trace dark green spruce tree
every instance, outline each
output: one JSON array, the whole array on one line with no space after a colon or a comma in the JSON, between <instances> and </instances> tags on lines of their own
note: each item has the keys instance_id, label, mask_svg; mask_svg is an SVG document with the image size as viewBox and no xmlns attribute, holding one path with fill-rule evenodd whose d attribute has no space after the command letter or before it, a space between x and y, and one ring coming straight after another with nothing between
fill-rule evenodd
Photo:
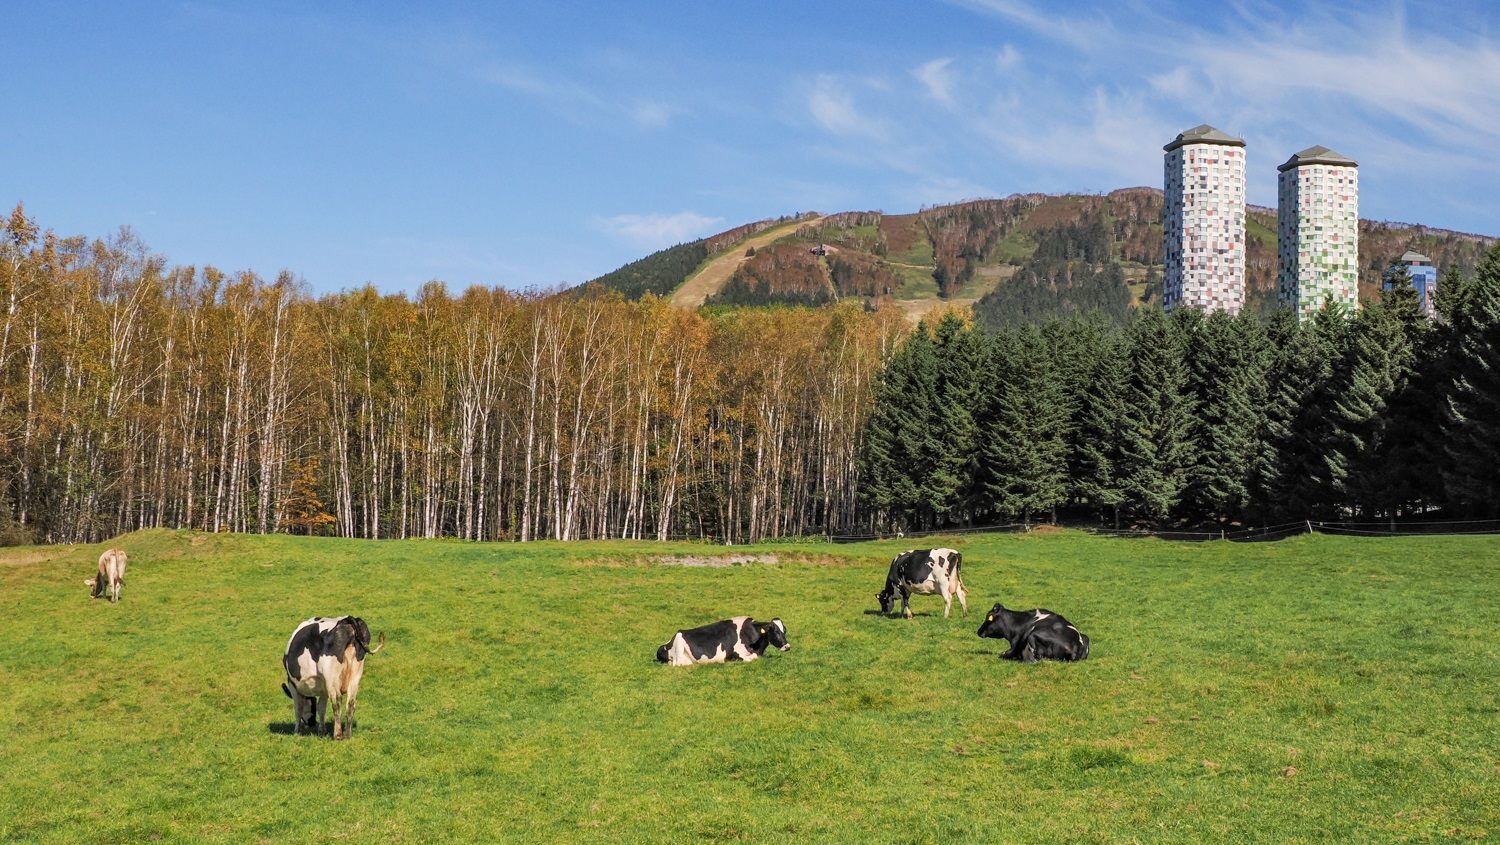
<instances>
[{"instance_id":1,"label":"dark green spruce tree","mask_svg":"<svg viewBox=\"0 0 1500 845\"><path fill-rule=\"evenodd\" d=\"M1500 243L1486 251L1473 278L1458 286L1451 301L1448 359L1449 376L1444 405L1447 424L1441 438L1445 447L1444 476L1448 499L1455 511L1486 519L1500 515Z\"/></svg>"},{"instance_id":2,"label":"dark green spruce tree","mask_svg":"<svg viewBox=\"0 0 1500 845\"><path fill-rule=\"evenodd\" d=\"M937 360L931 334L923 323L897 348L881 373L874 390L874 407L866 426L861 452L862 496L867 507L896 524L906 527L926 527L932 518L929 491L924 482L934 469L936 456L942 453L934 426L939 398Z\"/></svg>"},{"instance_id":3,"label":"dark green spruce tree","mask_svg":"<svg viewBox=\"0 0 1500 845\"><path fill-rule=\"evenodd\" d=\"M1389 430L1389 404L1410 373L1413 354L1394 312L1376 305L1362 309L1350 323L1347 340L1335 364L1329 386L1321 458L1325 470L1318 475L1325 488L1320 496L1326 509L1349 508L1365 516L1376 516L1385 495L1386 474L1379 462Z\"/></svg>"},{"instance_id":4,"label":"dark green spruce tree","mask_svg":"<svg viewBox=\"0 0 1500 845\"><path fill-rule=\"evenodd\" d=\"M1283 395L1278 398L1293 415L1284 436L1277 444L1281 465L1275 497L1282 507L1281 519L1315 518L1323 519L1336 517L1340 503L1334 496L1337 486L1331 477L1327 457L1330 441L1329 421L1338 398L1338 387L1334 379L1335 367L1346 356L1351 324L1347 309L1326 306L1299 328L1301 362L1293 362L1294 377L1283 385Z\"/></svg>"},{"instance_id":5,"label":"dark green spruce tree","mask_svg":"<svg viewBox=\"0 0 1500 845\"><path fill-rule=\"evenodd\" d=\"M1368 471L1368 480L1378 509L1392 518L1411 512L1440 494L1428 458L1428 439L1442 429L1442 417L1438 385L1429 377L1434 368L1436 347L1432 325L1422 309L1420 297L1404 267L1396 266L1387 273L1388 285L1376 307L1385 311L1399 326L1410 354L1403 376L1388 404L1384 436L1377 447L1373 464Z\"/></svg>"},{"instance_id":6,"label":"dark green spruce tree","mask_svg":"<svg viewBox=\"0 0 1500 845\"><path fill-rule=\"evenodd\" d=\"M1157 525L1165 521L1179 502L1186 481L1187 469L1193 462L1191 436L1192 404L1187 385L1181 347L1173 324L1159 310L1143 310L1129 329L1130 375L1125 395L1124 420L1121 439L1120 479L1129 511L1141 519Z\"/></svg>"},{"instance_id":7,"label":"dark green spruce tree","mask_svg":"<svg viewBox=\"0 0 1500 845\"><path fill-rule=\"evenodd\" d=\"M1067 446L1065 437L1069 422L1067 398L1053 358L1053 350L1041 332L1033 326L995 335L991 347L991 400L993 404L984 438L983 475L991 506L996 513L1017 517L1029 525L1036 514L1052 510L1067 499Z\"/></svg>"},{"instance_id":8,"label":"dark green spruce tree","mask_svg":"<svg viewBox=\"0 0 1500 845\"><path fill-rule=\"evenodd\" d=\"M1109 516L1114 527L1120 528L1120 507L1127 499L1124 479L1125 459L1122 447L1126 420L1127 398L1130 381L1129 347L1122 331L1109 332L1091 370L1092 389L1077 412L1077 423L1073 440L1076 465L1075 491L1078 498Z\"/></svg>"},{"instance_id":9,"label":"dark green spruce tree","mask_svg":"<svg viewBox=\"0 0 1500 845\"><path fill-rule=\"evenodd\" d=\"M1254 316L1233 317L1220 310L1199 321L1182 321L1188 369L1188 388L1195 410L1191 430L1193 463L1188 469L1181 510L1192 520L1220 523L1243 519L1250 501L1251 476L1263 406L1258 400L1262 395L1265 376L1263 362L1264 334Z\"/></svg>"},{"instance_id":10,"label":"dark green spruce tree","mask_svg":"<svg viewBox=\"0 0 1500 845\"><path fill-rule=\"evenodd\" d=\"M939 523L960 519L968 523L975 507L981 504L981 491L977 475L980 462L980 434L978 418L985 393L983 383L987 352L982 336L955 314L949 313L940 320L934 334L934 351L937 369L937 400L933 442L936 448L931 475L924 480L926 498Z\"/></svg>"}]
</instances>

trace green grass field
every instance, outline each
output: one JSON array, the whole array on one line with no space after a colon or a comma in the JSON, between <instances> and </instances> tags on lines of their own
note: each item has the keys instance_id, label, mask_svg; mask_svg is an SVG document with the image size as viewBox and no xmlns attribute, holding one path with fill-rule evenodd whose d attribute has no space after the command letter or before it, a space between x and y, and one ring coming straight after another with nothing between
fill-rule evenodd
<instances>
[{"instance_id":1,"label":"green grass field","mask_svg":"<svg viewBox=\"0 0 1500 845\"><path fill-rule=\"evenodd\" d=\"M781 544L746 550L779 555L780 563L697 569L650 562L652 555L720 555L724 548L695 544L604 543L499 545L198 535L157 530L120 539L132 558L121 605L89 600L83 585L102 546L10 549L0 555L0 841L53 842L1132 842L1412 842L1477 840L1500 833L1500 538L1298 539L1254 545L1103 539L1072 532L934 539L963 550L971 613L944 621L938 598L916 597L910 622L872 614L890 557L911 543ZM368 660L353 740L292 736L278 658L294 625L305 617L354 612L388 635L388 647ZM751 664L664 668L652 656L675 629L738 614L784 618L794 649ZM1004 643L974 637L990 603L1060 611L1092 637L1092 658L1080 664L1017 665L995 658Z\"/></svg>"}]
</instances>

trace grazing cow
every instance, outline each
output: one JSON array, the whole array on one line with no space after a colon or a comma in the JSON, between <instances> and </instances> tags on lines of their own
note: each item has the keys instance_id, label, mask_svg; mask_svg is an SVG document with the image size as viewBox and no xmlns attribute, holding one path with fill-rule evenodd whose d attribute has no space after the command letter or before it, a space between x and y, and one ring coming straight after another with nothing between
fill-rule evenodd
<instances>
[{"instance_id":1,"label":"grazing cow","mask_svg":"<svg viewBox=\"0 0 1500 845\"><path fill-rule=\"evenodd\" d=\"M944 602L944 618L950 616L952 597L957 596L965 615L967 615L966 592L961 578L962 555L954 549L941 548L929 550L911 550L901 553L892 562L885 587L877 596L883 614L893 613L896 600L899 595L903 617L910 618L909 599L911 593L940 595Z\"/></svg>"},{"instance_id":2,"label":"grazing cow","mask_svg":"<svg viewBox=\"0 0 1500 845\"><path fill-rule=\"evenodd\" d=\"M297 734L309 729L316 734L323 726L327 705L331 704L333 712L333 738L342 739L353 733L355 706L366 654L376 653L383 647L385 639L382 632L378 645L370 648L370 631L365 622L358 617L346 616L337 618L314 617L303 622L295 629L288 643L283 659L287 681L281 687L294 704L294 718Z\"/></svg>"},{"instance_id":3,"label":"grazing cow","mask_svg":"<svg viewBox=\"0 0 1500 845\"><path fill-rule=\"evenodd\" d=\"M99 557L96 577L84 581L85 585L91 587L91 598L101 598L108 592L111 603L115 603L119 600L127 563L127 554L118 548L110 548Z\"/></svg>"},{"instance_id":4,"label":"grazing cow","mask_svg":"<svg viewBox=\"0 0 1500 845\"><path fill-rule=\"evenodd\" d=\"M790 650L784 623L777 617L768 622L757 622L748 616L740 616L694 628L676 632L669 642L659 647L656 654L656 661L675 666L683 666L698 663L722 663L730 661L753 661L762 656L768 647L775 647L784 652Z\"/></svg>"},{"instance_id":5,"label":"grazing cow","mask_svg":"<svg viewBox=\"0 0 1500 845\"><path fill-rule=\"evenodd\" d=\"M1000 657L1028 663L1041 659L1077 661L1087 658L1090 647L1089 638L1080 632L1062 616L1045 609L1018 611L1006 609L1002 604L996 603L977 632L979 637L1008 640L1010 648Z\"/></svg>"}]
</instances>

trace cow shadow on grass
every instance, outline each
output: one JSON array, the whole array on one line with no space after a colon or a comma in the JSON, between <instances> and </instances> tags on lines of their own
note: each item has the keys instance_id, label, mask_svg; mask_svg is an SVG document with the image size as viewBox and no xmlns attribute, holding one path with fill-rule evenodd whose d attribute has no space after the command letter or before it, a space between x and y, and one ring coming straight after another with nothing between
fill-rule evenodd
<instances>
[{"instance_id":1,"label":"cow shadow on grass","mask_svg":"<svg viewBox=\"0 0 1500 845\"><path fill-rule=\"evenodd\" d=\"M296 723L288 721L276 722L267 723L267 729L270 733L278 735L296 735Z\"/></svg>"},{"instance_id":2,"label":"cow shadow on grass","mask_svg":"<svg viewBox=\"0 0 1500 845\"><path fill-rule=\"evenodd\" d=\"M863 614L867 616L876 616L885 617L894 620L902 620L904 617L899 613L888 614L876 609L864 609ZM928 611L913 611L912 618L927 617L935 617L940 615L936 613Z\"/></svg>"}]
</instances>

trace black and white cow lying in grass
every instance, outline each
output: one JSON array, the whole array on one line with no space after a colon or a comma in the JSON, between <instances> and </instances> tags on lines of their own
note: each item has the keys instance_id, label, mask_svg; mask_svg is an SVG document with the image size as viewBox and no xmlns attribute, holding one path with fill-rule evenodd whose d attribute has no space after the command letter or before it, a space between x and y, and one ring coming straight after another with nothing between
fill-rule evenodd
<instances>
[{"instance_id":1,"label":"black and white cow lying in grass","mask_svg":"<svg viewBox=\"0 0 1500 845\"><path fill-rule=\"evenodd\" d=\"M762 656L768 647L775 647L784 652L791 648L786 636L786 627L778 617L768 622L758 622L746 615L676 632L670 641L658 648L655 660L675 666L683 666L698 663L720 663L732 661L753 661Z\"/></svg>"},{"instance_id":2,"label":"black and white cow lying in grass","mask_svg":"<svg viewBox=\"0 0 1500 845\"><path fill-rule=\"evenodd\" d=\"M1012 659L1027 663L1042 659L1077 661L1087 658L1089 651L1089 638L1080 632L1062 616L1045 609L1018 611L1006 609L1001 603L996 603L976 634L982 638L1006 639L1009 643L1009 650L1001 655L1002 659Z\"/></svg>"},{"instance_id":3,"label":"black and white cow lying in grass","mask_svg":"<svg viewBox=\"0 0 1500 845\"><path fill-rule=\"evenodd\" d=\"M346 738L353 731L355 707L365 656L379 651L385 643L383 632L378 645L370 649L370 631L363 619L351 616L332 618L314 617L299 624L290 639L283 659L286 679L281 688L293 702L296 732L300 734L305 730L317 733L324 722L327 706L331 704L333 712L333 738Z\"/></svg>"},{"instance_id":4,"label":"black and white cow lying in grass","mask_svg":"<svg viewBox=\"0 0 1500 845\"><path fill-rule=\"evenodd\" d=\"M962 555L954 549L941 548L928 550L911 550L901 553L892 562L885 587L877 596L883 614L893 613L896 599L900 598L902 615L910 619L909 598L911 593L940 595L944 602L944 618L950 616L952 597L957 597L966 616L967 613L966 594L961 577Z\"/></svg>"}]
</instances>

